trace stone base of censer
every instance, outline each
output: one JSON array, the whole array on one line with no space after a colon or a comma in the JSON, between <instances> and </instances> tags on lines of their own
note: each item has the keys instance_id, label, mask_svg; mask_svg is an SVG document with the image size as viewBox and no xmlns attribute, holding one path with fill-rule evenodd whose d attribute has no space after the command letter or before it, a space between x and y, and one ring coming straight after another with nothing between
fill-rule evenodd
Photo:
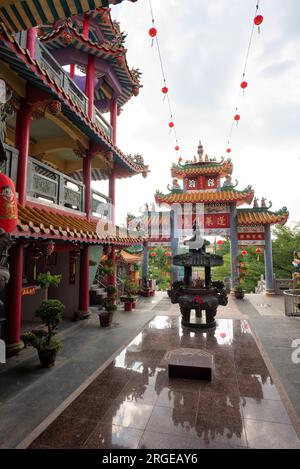
<instances>
[{"instance_id":1,"label":"stone base of censer","mask_svg":"<svg viewBox=\"0 0 300 469\"><path fill-rule=\"evenodd\" d=\"M195 379L207 381L212 381L213 376L214 358L212 354L202 350L190 348L182 348L180 349L172 350L166 353L164 360L168 365L169 378L174 378Z\"/></svg>"}]
</instances>

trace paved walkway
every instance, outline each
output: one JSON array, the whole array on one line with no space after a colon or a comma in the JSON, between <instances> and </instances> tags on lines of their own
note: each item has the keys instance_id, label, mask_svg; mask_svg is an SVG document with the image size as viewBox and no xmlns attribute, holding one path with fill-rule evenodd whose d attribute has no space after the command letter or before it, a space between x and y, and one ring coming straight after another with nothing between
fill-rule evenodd
<instances>
[{"instance_id":1,"label":"paved walkway","mask_svg":"<svg viewBox=\"0 0 300 469\"><path fill-rule=\"evenodd\" d=\"M11 359L4 365L0 364L0 448L15 448L23 438L42 422L49 415L89 377L121 348L133 338L136 334L154 315L163 313L167 303L169 308L169 301L163 293L157 292L154 298L140 300L136 309L130 313L126 313L120 310L115 313L113 326L108 329L100 329L98 315L94 314L88 320L72 323L65 322L62 327L62 332L58 335L63 341L63 348L59 353L56 365L51 369L41 369L36 351L30 348L24 350L16 357Z\"/></svg>"},{"instance_id":2,"label":"paved walkway","mask_svg":"<svg viewBox=\"0 0 300 469\"><path fill-rule=\"evenodd\" d=\"M299 417L300 417L300 363L293 363L292 358L292 353L296 350L291 346L294 340L299 340L298 349L300 348L300 318L296 317L285 317L284 310L283 296L275 297L251 294L252 295L246 295L244 300L237 301L240 312L247 315L252 326L262 345L267 357L278 376L291 402ZM297 356L300 360L300 349Z\"/></svg>"},{"instance_id":3,"label":"paved walkway","mask_svg":"<svg viewBox=\"0 0 300 469\"><path fill-rule=\"evenodd\" d=\"M20 355L9 360L6 365L0 365L0 448L12 448L18 446L23 439L47 420L48 416L52 414L52 421L61 411L61 406L64 406L82 392L81 385L89 379L91 383L101 371L136 334L150 320L156 315L179 316L178 305L171 305L166 295L158 292L153 299L141 299L138 308L130 314L119 311L115 314L113 327L109 329L100 329L97 316L77 323L65 323L62 328L61 336L65 346L59 355L56 366L50 370L40 369L36 352L31 349L24 350ZM263 295L246 295L245 300L236 300L230 296L228 307L219 307L218 314L219 319L229 318L249 321L260 345L260 350L279 388L282 399L290 414L294 414L293 423L299 435L300 429L296 412L300 418L300 364L294 364L291 359L292 350L291 345L293 340L300 338L300 318L288 318L283 315L283 297L267 297Z\"/></svg>"}]
</instances>

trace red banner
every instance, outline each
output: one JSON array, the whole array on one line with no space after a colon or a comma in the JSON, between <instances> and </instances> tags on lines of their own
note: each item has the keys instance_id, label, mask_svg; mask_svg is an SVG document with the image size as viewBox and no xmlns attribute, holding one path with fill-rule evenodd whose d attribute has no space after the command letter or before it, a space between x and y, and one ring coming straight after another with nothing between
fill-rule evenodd
<instances>
[{"instance_id":1,"label":"red banner","mask_svg":"<svg viewBox=\"0 0 300 469\"><path fill-rule=\"evenodd\" d=\"M204 229L225 229L230 227L230 215L227 213L214 213L210 214L205 214L197 219L201 229L203 226L203 219L204 221ZM178 220L179 228L191 229L196 217L195 215L190 216L180 216Z\"/></svg>"},{"instance_id":2,"label":"red banner","mask_svg":"<svg viewBox=\"0 0 300 469\"><path fill-rule=\"evenodd\" d=\"M257 241L264 240L265 238L264 233L262 232L258 233L238 233L238 240L241 241L252 241L250 240Z\"/></svg>"}]
</instances>

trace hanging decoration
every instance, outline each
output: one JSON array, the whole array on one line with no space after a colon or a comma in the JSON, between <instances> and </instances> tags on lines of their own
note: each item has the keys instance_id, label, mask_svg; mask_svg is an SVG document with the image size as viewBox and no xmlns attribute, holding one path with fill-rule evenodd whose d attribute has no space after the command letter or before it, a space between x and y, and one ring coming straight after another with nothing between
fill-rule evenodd
<instances>
[{"instance_id":1,"label":"hanging decoration","mask_svg":"<svg viewBox=\"0 0 300 469\"><path fill-rule=\"evenodd\" d=\"M152 22L152 26L148 32L152 40L151 47L155 39L159 59L163 83L164 84L161 90L164 96L164 100L166 99L168 105L169 113L171 119L169 123L170 133L174 134L176 146L175 147L175 151L179 151L180 146L178 144L178 140L176 126L172 116L174 116L171 104L171 100L164 69L163 60L160 47L158 36L158 32L156 27L155 22L151 0L149 0L149 5Z\"/></svg>"},{"instance_id":2,"label":"hanging decoration","mask_svg":"<svg viewBox=\"0 0 300 469\"><path fill-rule=\"evenodd\" d=\"M249 41L246 53L244 65L242 75L242 80L241 80L235 107L236 114L235 114L231 124L227 140L228 149L226 150L229 154L232 150L231 144L231 139L234 127L234 123L238 124L240 117L239 111L240 103L241 96L244 96L246 88L248 87L248 83L245 78L246 78L246 74L250 53L253 41L253 37L254 31L256 26L258 26L258 32L260 32L260 26L264 19L262 15L258 13L260 0L257 0L255 9L255 13L253 22ZM230 152L227 150L230 149Z\"/></svg>"},{"instance_id":3,"label":"hanging decoration","mask_svg":"<svg viewBox=\"0 0 300 469\"><path fill-rule=\"evenodd\" d=\"M257 249L256 247L257 261L261 260L260 259L260 255L262 252L262 250L258 247Z\"/></svg>"},{"instance_id":4,"label":"hanging decoration","mask_svg":"<svg viewBox=\"0 0 300 469\"><path fill-rule=\"evenodd\" d=\"M3 229L5 232L10 233L16 229L18 221L18 210L16 196L15 186L13 181L6 175L0 172L0 229Z\"/></svg>"},{"instance_id":5,"label":"hanging decoration","mask_svg":"<svg viewBox=\"0 0 300 469\"><path fill-rule=\"evenodd\" d=\"M246 256L248 254L246 250L244 250L240 253L244 256Z\"/></svg>"}]
</instances>

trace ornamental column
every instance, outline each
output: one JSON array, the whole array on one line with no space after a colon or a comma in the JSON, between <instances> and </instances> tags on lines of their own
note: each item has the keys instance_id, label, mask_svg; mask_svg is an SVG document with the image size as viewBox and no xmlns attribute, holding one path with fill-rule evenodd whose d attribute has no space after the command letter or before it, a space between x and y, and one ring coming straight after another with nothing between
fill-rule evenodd
<instances>
[{"instance_id":1,"label":"ornamental column","mask_svg":"<svg viewBox=\"0 0 300 469\"><path fill-rule=\"evenodd\" d=\"M113 227L115 227L115 212L116 194L115 187L116 181L116 177L114 169L113 169L110 175L109 182L109 195L111 206L111 222ZM112 99L110 105L110 123L112 127L112 133L113 131L112 137L113 143L116 144L116 140L117 118L117 104L116 100ZM116 247L112 246L110 257L110 260L115 264L115 248ZM115 274L111 276L111 284L116 286L116 276Z\"/></svg>"},{"instance_id":2,"label":"ornamental column","mask_svg":"<svg viewBox=\"0 0 300 469\"><path fill-rule=\"evenodd\" d=\"M83 181L85 185L85 210L87 219L89 220L91 216L92 207L91 206L91 155L89 152L83 159Z\"/></svg>"},{"instance_id":3,"label":"ornamental column","mask_svg":"<svg viewBox=\"0 0 300 469\"><path fill-rule=\"evenodd\" d=\"M148 246L148 242L146 240L143 244L143 251L142 270L142 283L144 286L144 279L148 280L149 262Z\"/></svg>"},{"instance_id":4,"label":"ornamental column","mask_svg":"<svg viewBox=\"0 0 300 469\"><path fill-rule=\"evenodd\" d=\"M90 315L89 304L89 245L85 244L81 250L80 259L80 280L79 303L79 311L81 319L86 319Z\"/></svg>"},{"instance_id":5,"label":"ornamental column","mask_svg":"<svg viewBox=\"0 0 300 469\"><path fill-rule=\"evenodd\" d=\"M23 262L24 246L19 239L17 243L12 246L9 251L9 258L8 262L10 267L10 279L7 286L6 301L6 310L7 314L6 327L6 346L8 356L12 355L19 352L24 347L20 337L21 335L21 324L22 288L23 266Z\"/></svg>"},{"instance_id":6,"label":"ornamental column","mask_svg":"<svg viewBox=\"0 0 300 469\"><path fill-rule=\"evenodd\" d=\"M26 101L26 97L21 100L20 108L17 113L16 121L15 138L15 148L19 151L18 160L18 169L16 189L18 193L18 202L24 206L26 201L27 179L27 174L29 151L30 125L31 111L31 107Z\"/></svg>"},{"instance_id":7,"label":"ornamental column","mask_svg":"<svg viewBox=\"0 0 300 469\"><path fill-rule=\"evenodd\" d=\"M93 121L94 113L94 88L95 82L94 84L95 74L95 56L88 54L88 61L86 71L86 79L85 92L88 99L88 117ZM85 13L83 24L83 35L85 39L89 39L89 16Z\"/></svg>"},{"instance_id":8,"label":"ornamental column","mask_svg":"<svg viewBox=\"0 0 300 469\"><path fill-rule=\"evenodd\" d=\"M170 233L171 247L172 257L178 254L178 233L177 222L176 217L177 219L177 215L176 211L172 210L171 209L170 216ZM178 281L178 267L172 264L171 271L171 281L172 283Z\"/></svg>"},{"instance_id":9,"label":"ornamental column","mask_svg":"<svg viewBox=\"0 0 300 469\"><path fill-rule=\"evenodd\" d=\"M264 231L265 233L265 248L264 252L265 266L266 291L267 296L268 295L274 295L275 293L275 282L273 268L272 246L271 233L271 229L270 225L265 225Z\"/></svg>"},{"instance_id":10,"label":"ornamental column","mask_svg":"<svg viewBox=\"0 0 300 469\"><path fill-rule=\"evenodd\" d=\"M232 291L238 284L239 278L238 253L238 247L237 224L237 215L236 204L231 204L230 207L230 247L231 269L231 287Z\"/></svg>"}]
</instances>

